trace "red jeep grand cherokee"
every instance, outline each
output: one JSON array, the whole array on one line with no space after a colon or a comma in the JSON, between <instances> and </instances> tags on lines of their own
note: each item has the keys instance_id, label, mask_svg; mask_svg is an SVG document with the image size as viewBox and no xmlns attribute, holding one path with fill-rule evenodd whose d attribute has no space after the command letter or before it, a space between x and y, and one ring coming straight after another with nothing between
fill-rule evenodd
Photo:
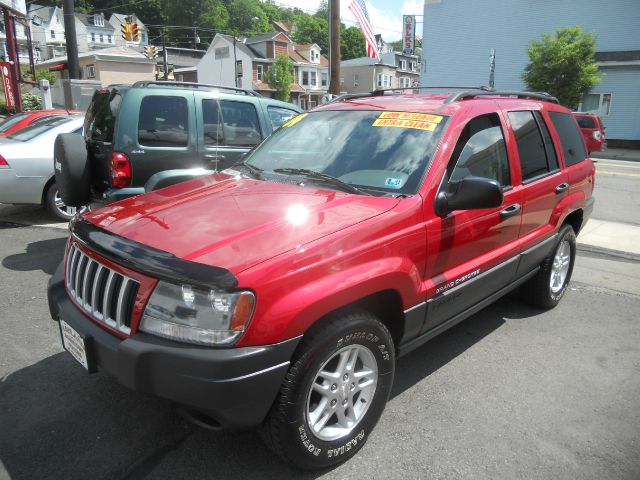
<instances>
[{"instance_id":1,"label":"red jeep grand cherokee","mask_svg":"<svg viewBox=\"0 0 640 480\"><path fill-rule=\"evenodd\" d=\"M118 202L73 221L65 259L48 287L51 315L60 322L64 347L90 372L103 369L128 387L177 402L197 420L218 427L259 427L267 443L286 460L302 468L321 468L346 460L362 447L382 413L393 383L395 360L517 287L528 301L545 309L556 305L567 289L576 254L576 236L593 209L594 170L572 114L547 95L476 90L447 95L374 94L341 99L291 119L233 169Z\"/></svg>"}]
</instances>

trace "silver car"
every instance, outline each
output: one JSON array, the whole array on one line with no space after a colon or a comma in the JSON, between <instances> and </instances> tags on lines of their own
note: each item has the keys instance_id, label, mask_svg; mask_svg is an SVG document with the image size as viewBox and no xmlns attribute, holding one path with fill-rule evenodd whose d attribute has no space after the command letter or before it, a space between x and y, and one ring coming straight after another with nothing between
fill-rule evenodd
<instances>
[{"instance_id":1,"label":"silver car","mask_svg":"<svg viewBox=\"0 0 640 480\"><path fill-rule=\"evenodd\" d=\"M52 214L60 220L67 221L75 215L77 209L73 207L68 207L62 202L55 183L53 153L55 138L62 133L82 133L84 117L79 115L52 117L29 126L6 137L0 139L0 203L19 204L41 204Z\"/></svg>"}]
</instances>

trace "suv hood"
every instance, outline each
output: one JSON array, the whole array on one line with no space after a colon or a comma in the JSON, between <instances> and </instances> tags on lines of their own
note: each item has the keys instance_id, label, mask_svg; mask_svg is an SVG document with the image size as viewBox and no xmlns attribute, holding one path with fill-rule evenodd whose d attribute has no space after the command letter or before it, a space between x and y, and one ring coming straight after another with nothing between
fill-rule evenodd
<instances>
[{"instance_id":1,"label":"suv hood","mask_svg":"<svg viewBox=\"0 0 640 480\"><path fill-rule=\"evenodd\" d=\"M225 268L236 274L259 263L315 240L386 212L394 207L400 200L394 198L361 196L326 190L240 178L217 174L190 181L113 204L85 215L87 220L113 233L173 254L183 259Z\"/></svg>"}]
</instances>

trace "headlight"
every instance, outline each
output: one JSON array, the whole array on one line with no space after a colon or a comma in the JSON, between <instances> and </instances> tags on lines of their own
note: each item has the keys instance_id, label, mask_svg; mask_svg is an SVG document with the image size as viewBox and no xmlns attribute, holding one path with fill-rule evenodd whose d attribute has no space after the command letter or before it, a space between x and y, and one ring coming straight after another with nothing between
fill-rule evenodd
<instances>
[{"instance_id":1,"label":"headlight","mask_svg":"<svg viewBox=\"0 0 640 480\"><path fill-rule=\"evenodd\" d=\"M246 291L231 293L203 289L187 285L176 285L159 281L145 309L140 326L141 331L174 340L203 345L228 345L233 343L243 334L251 319L255 304L254 293Z\"/></svg>"}]
</instances>

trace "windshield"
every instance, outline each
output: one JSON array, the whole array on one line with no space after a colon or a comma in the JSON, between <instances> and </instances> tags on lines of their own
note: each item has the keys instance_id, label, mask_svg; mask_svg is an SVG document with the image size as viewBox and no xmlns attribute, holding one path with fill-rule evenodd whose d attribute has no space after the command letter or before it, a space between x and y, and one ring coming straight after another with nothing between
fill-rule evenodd
<instances>
[{"instance_id":1,"label":"windshield","mask_svg":"<svg viewBox=\"0 0 640 480\"><path fill-rule=\"evenodd\" d=\"M416 193L441 137L447 117L421 113L382 111L320 111L300 115L290 120L251 153L245 162L251 166L261 169L264 173L281 172L285 169L304 169L329 175L368 193L376 195L408 195Z\"/></svg>"},{"instance_id":2,"label":"windshield","mask_svg":"<svg viewBox=\"0 0 640 480\"><path fill-rule=\"evenodd\" d=\"M8 130L16 124L27 117L30 114L26 113L18 113L20 114L15 114L9 117L0 123L0 133L6 132Z\"/></svg>"},{"instance_id":3,"label":"windshield","mask_svg":"<svg viewBox=\"0 0 640 480\"><path fill-rule=\"evenodd\" d=\"M28 141L68 121L73 117L54 117L52 118L47 118L43 123L37 122L5 137L13 140L23 142Z\"/></svg>"}]
</instances>

